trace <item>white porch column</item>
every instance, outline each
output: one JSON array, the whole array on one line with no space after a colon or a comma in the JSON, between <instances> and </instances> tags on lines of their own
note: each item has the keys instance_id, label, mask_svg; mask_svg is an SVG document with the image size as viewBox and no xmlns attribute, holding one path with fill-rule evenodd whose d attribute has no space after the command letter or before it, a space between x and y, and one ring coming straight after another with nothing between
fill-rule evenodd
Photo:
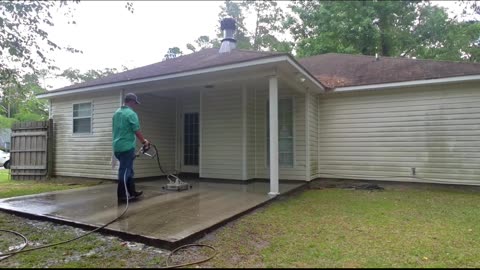
<instances>
[{"instance_id":1,"label":"white porch column","mask_svg":"<svg viewBox=\"0 0 480 270\"><path fill-rule=\"evenodd\" d=\"M279 194L279 171L278 148L278 80L276 76L274 76L269 78L269 120L270 160L270 191L268 194L271 196L275 196Z\"/></svg>"}]
</instances>

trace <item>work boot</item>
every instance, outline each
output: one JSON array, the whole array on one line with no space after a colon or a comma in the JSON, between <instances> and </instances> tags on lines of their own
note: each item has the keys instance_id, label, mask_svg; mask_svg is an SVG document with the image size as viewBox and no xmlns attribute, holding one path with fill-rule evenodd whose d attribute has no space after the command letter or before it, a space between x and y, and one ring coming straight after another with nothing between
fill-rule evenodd
<instances>
[{"instance_id":1,"label":"work boot","mask_svg":"<svg viewBox=\"0 0 480 270\"><path fill-rule=\"evenodd\" d=\"M140 197L143 193L143 191L136 191L135 185L133 179L130 179L127 183L127 188L129 193L135 198Z\"/></svg>"},{"instance_id":2,"label":"work boot","mask_svg":"<svg viewBox=\"0 0 480 270\"><path fill-rule=\"evenodd\" d=\"M133 198L137 198L140 197L143 193L143 191L135 191L133 196L135 197Z\"/></svg>"},{"instance_id":3,"label":"work boot","mask_svg":"<svg viewBox=\"0 0 480 270\"><path fill-rule=\"evenodd\" d=\"M118 204L122 204L127 202L127 197L118 197ZM135 200L137 198L134 196L129 196L128 198L128 202L131 202Z\"/></svg>"}]
</instances>

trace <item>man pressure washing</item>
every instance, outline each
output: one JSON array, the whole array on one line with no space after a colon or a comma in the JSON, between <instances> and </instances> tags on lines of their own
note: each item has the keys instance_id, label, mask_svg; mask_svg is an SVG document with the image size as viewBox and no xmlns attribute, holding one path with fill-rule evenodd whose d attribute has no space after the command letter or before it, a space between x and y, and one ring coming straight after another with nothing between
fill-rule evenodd
<instances>
[{"instance_id":1,"label":"man pressure washing","mask_svg":"<svg viewBox=\"0 0 480 270\"><path fill-rule=\"evenodd\" d=\"M135 158L136 137L143 144L145 149L150 148L150 142L144 138L140 130L140 126L138 117L136 113L133 109L140 103L136 95L131 92L124 97L124 105L115 112L113 116L113 127L112 131L113 139L113 148L114 154L120 163L118 174L118 180L117 195L119 202L136 199L144 193L141 191L136 191L133 177L134 177L133 163Z\"/></svg>"}]
</instances>

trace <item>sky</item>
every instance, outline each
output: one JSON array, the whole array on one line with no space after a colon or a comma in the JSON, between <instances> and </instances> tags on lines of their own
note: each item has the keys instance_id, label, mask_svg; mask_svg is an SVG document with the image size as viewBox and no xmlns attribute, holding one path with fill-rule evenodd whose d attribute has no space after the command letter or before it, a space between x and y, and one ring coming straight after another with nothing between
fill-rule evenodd
<instances>
[{"instance_id":1,"label":"sky","mask_svg":"<svg viewBox=\"0 0 480 270\"><path fill-rule=\"evenodd\" d=\"M122 1L81 1L77 4L71 4L75 8L72 13L72 17L77 24L68 24L69 19L63 16L63 12L53 12L55 26L49 29L49 37L54 41L63 46L70 46L83 51L83 53L55 52L51 54L60 70L74 68L84 72L90 69L116 68L120 70L123 65L130 69L162 61L165 54L170 47L178 46L185 53L189 53L185 46L202 35L214 37L219 26L218 17L223 1L133 1L134 12L130 13L125 6L126 2ZM70 85L69 80L58 78L46 78L42 85L50 90ZM456 4L452 1L441 1L437 3L455 11ZM247 26L254 23L253 17L246 17ZM279 1L280 6L286 8L288 1Z\"/></svg>"},{"instance_id":2,"label":"sky","mask_svg":"<svg viewBox=\"0 0 480 270\"><path fill-rule=\"evenodd\" d=\"M221 1L135 1L133 15L125 7L125 2L117 1L82 1L76 4L72 16L76 24L67 24L69 18L63 17L60 12L54 15L55 26L50 29L49 36L63 46L71 46L84 52L80 54L74 54L67 52L58 52L52 53L56 64L62 70L69 68L75 68L84 72L90 69L119 68L125 66L130 69L162 61L164 55L170 47L178 46L187 53L185 45L202 35L215 36L219 16ZM51 79L45 83L57 88L70 84L67 80Z\"/></svg>"}]
</instances>

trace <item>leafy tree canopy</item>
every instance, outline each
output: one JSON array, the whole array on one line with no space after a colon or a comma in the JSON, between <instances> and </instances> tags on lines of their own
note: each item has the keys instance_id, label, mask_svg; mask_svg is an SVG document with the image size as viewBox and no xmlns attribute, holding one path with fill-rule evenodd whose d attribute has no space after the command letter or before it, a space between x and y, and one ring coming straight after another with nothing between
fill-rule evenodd
<instances>
[{"instance_id":1,"label":"leafy tree canopy","mask_svg":"<svg viewBox=\"0 0 480 270\"><path fill-rule=\"evenodd\" d=\"M290 6L293 14L288 17L285 27L289 28L295 40L297 54L301 57L333 52L338 53L373 55L412 57L442 60L464 60L477 61L479 53L478 40L480 36L480 26L478 22L461 22L457 20L448 18L447 11L426 1L302 1L294 1Z\"/></svg>"}]
</instances>

